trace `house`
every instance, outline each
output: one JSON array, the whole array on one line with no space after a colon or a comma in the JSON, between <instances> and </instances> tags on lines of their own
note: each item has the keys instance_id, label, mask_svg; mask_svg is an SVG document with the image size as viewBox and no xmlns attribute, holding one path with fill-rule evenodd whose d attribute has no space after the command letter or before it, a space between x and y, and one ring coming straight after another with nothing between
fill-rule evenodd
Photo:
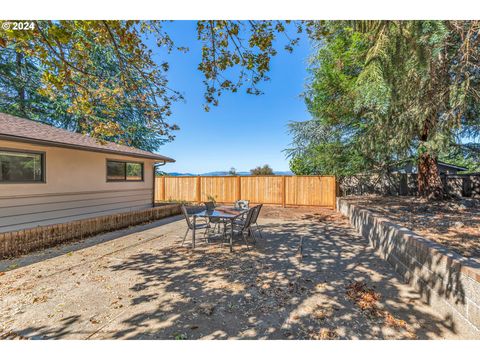
<instances>
[{"instance_id":1,"label":"house","mask_svg":"<svg viewBox=\"0 0 480 360\"><path fill-rule=\"evenodd\" d=\"M46 125L38 122L0 113L0 233L39 226L55 224L104 215L145 209L153 206L154 196L155 166L175 161L171 158L138 149L109 142L101 143L91 137Z\"/></svg>"},{"instance_id":2,"label":"house","mask_svg":"<svg viewBox=\"0 0 480 360\"><path fill-rule=\"evenodd\" d=\"M457 172L465 171L469 170L467 168L450 164L444 162L438 161L438 165L439 173L442 175L453 175L457 174ZM395 168L390 172L394 173L415 174L417 173L417 169L416 165L412 162L410 162L405 165L402 167Z\"/></svg>"}]
</instances>

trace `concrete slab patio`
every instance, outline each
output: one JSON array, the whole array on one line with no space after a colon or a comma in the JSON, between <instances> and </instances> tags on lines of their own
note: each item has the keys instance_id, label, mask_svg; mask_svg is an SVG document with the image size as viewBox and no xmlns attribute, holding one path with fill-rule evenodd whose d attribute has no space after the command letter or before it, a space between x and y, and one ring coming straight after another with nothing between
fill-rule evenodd
<instances>
[{"instance_id":1,"label":"concrete slab patio","mask_svg":"<svg viewBox=\"0 0 480 360\"><path fill-rule=\"evenodd\" d=\"M356 234L344 218L330 210L322 209L285 210L277 208L266 208L260 221L265 235L251 251L239 242L232 253L217 243L207 245L199 241L198 249L179 248L186 226L184 219L176 217L88 239L78 243L61 246L17 259L0 262L0 336L4 338L63 339L383 339L437 339L472 338L467 329L458 328L453 320L440 318L411 287L403 283L386 262L375 255L365 239ZM303 236L302 256L299 255L299 243Z\"/></svg>"}]
</instances>

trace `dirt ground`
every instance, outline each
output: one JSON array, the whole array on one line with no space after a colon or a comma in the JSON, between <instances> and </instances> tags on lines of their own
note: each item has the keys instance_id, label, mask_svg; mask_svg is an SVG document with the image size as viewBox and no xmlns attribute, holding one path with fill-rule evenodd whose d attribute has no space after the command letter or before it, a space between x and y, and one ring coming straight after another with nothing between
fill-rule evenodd
<instances>
[{"instance_id":1,"label":"dirt ground","mask_svg":"<svg viewBox=\"0 0 480 360\"><path fill-rule=\"evenodd\" d=\"M442 318L420 300L420 295L401 281L389 265L374 254L367 242L355 232L341 216L328 209L288 209L263 207L260 221L264 235L250 251L240 242L235 244L233 254L215 240L207 244L199 239L197 249L179 246L186 227L184 218L175 217L57 247L17 259L0 262L0 338L7 339L320 339L431 339L472 338L476 336L459 327L450 319Z\"/></svg>"},{"instance_id":2,"label":"dirt ground","mask_svg":"<svg viewBox=\"0 0 480 360\"><path fill-rule=\"evenodd\" d=\"M392 197L366 196L364 197L348 197L349 200L362 206L373 212L378 214L427 238L443 245L463 256L480 261L480 199L466 199L434 202L414 197Z\"/></svg>"}]
</instances>

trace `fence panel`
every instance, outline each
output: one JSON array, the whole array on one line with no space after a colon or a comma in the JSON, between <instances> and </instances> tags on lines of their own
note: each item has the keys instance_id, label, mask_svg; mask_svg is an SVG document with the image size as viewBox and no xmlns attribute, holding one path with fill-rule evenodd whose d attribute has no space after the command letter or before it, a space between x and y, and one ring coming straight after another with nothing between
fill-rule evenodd
<instances>
[{"instance_id":1,"label":"fence panel","mask_svg":"<svg viewBox=\"0 0 480 360\"><path fill-rule=\"evenodd\" d=\"M203 202L213 198L218 202L225 203L231 203L238 199L246 199L253 203L273 204L286 206L291 205L318 206L335 207L336 195L336 180L334 176L225 176L172 177L156 177L155 201L170 200L181 200L197 202Z\"/></svg>"},{"instance_id":2,"label":"fence panel","mask_svg":"<svg viewBox=\"0 0 480 360\"><path fill-rule=\"evenodd\" d=\"M241 198L248 200L253 203L274 204L282 204L282 176L245 176L240 178L241 184Z\"/></svg>"},{"instance_id":3,"label":"fence panel","mask_svg":"<svg viewBox=\"0 0 480 360\"><path fill-rule=\"evenodd\" d=\"M286 182L285 186L286 194L285 198L286 205L298 205L321 206L327 206L334 207L336 195L335 192L335 177L331 176L292 176L286 178Z\"/></svg>"},{"instance_id":4,"label":"fence panel","mask_svg":"<svg viewBox=\"0 0 480 360\"><path fill-rule=\"evenodd\" d=\"M198 184L197 177L165 177L165 190L164 199L169 201L174 200L197 201L197 188Z\"/></svg>"},{"instance_id":5,"label":"fence panel","mask_svg":"<svg viewBox=\"0 0 480 360\"><path fill-rule=\"evenodd\" d=\"M237 192L237 178L232 176L209 176L207 177L201 177L201 201L208 201L209 197L213 197L217 202L233 202L238 199L236 198Z\"/></svg>"}]
</instances>

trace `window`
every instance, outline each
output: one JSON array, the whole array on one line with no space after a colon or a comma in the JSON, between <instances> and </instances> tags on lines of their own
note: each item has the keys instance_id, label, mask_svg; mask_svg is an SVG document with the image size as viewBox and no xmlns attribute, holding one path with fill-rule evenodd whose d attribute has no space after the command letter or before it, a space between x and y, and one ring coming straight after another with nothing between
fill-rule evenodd
<instances>
[{"instance_id":1,"label":"window","mask_svg":"<svg viewBox=\"0 0 480 360\"><path fill-rule=\"evenodd\" d=\"M143 163L129 162L120 161L114 160L107 160L107 181L143 181Z\"/></svg>"},{"instance_id":2,"label":"window","mask_svg":"<svg viewBox=\"0 0 480 360\"><path fill-rule=\"evenodd\" d=\"M44 162L44 153L35 153L6 150L0 150L0 183L21 183L40 182L44 182L45 177Z\"/></svg>"},{"instance_id":3,"label":"window","mask_svg":"<svg viewBox=\"0 0 480 360\"><path fill-rule=\"evenodd\" d=\"M143 164L139 163L126 163L126 177L127 181L139 181L143 180Z\"/></svg>"}]
</instances>

